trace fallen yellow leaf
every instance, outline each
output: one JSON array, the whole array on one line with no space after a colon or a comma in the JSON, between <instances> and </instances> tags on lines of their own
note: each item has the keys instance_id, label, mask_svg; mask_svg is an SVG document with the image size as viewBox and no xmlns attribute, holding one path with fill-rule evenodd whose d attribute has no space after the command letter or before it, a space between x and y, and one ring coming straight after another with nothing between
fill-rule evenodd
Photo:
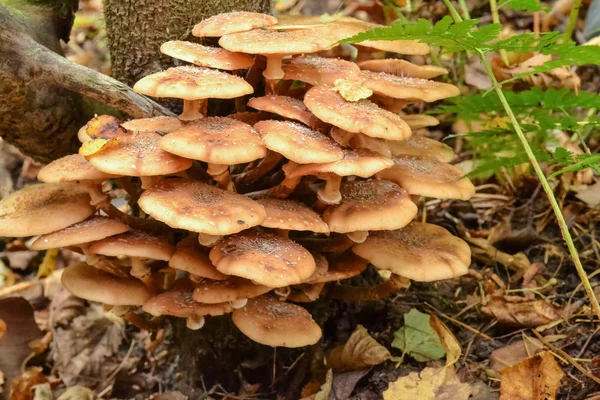
<instances>
[{"instance_id":1,"label":"fallen yellow leaf","mask_svg":"<svg viewBox=\"0 0 600 400\"><path fill-rule=\"evenodd\" d=\"M418 373L413 372L391 383L388 388L383 394L383 400L431 400L438 399L467 400L471 394L471 386L465 383L461 383L456 374L453 366L448 367L432 368L426 368Z\"/></svg>"},{"instance_id":2,"label":"fallen yellow leaf","mask_svg":"<svg viewBox=\"0 0 600 400\"><path fill-rule=\"evenodd\" d=\"M88 157L96 153L100 152L109 141L105 139L94 139L83 143L79 150L79 154L85 157Z\"/></svg>"},{"instance_id":3,"label":"fallen yellow leaf","mask_svg":"<svg viewBox=\"0 0 600 400\"><path fill-rule=\"evenodd\" d=\"M334 83L334 90L340 94L345 100L352 102L356 102L363 99L370 97L373 93L372 91L364 86L359 82L351 80L341 79L337 79Z\"/></svg>"},{"instance_id":4,"label":"fallen yellow leaf","mask_svg":"<svg viewBox=\"0 0 600 400\"><path fill-rule=\"evenodd\" d=\"M49 276L55 270L58 253L58 249L48 249L45 254L42 262L39 267L36 275L36 279L38 279Z\"/></svg>"}]
</instances>

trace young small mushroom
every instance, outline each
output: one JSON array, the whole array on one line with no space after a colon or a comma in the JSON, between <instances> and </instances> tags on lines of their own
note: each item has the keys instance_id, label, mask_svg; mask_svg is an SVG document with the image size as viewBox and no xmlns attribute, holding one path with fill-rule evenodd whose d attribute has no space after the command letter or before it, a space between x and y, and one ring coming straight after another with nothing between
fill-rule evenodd
<instances>
[{"instance_id":1,"label":"young small mushroom","mask_svg":"<svg viewBox=\"0 0 600 400\"><path fill-rule=\"evenodd\" d=\"M396 183L406 190L412 195L417 195L445 199L451 198L465 200L471 199L475 192L475 188L469 179L465 178L463 172L456 167L430 158L416 156L402 155L393 158L394 163L393 167L377 174L377 178L391 181Z\"/></svg>"},{"instance_id":2,"label":"young small mushroom","mask_svg":"<svg viewBox=\"0 0 600 400\"><path fill-rule=\"evenodd\" d=\"M300 245L289 239L271 234L253 233L245 233L226 237L218 243L211 249L209 257L218 270L224 274L237 276L249 279L258 284L270 287L277 288L300 283L312 275L315 269L315 262L311 254Z\"/></svg>"},{"instance_id":3,"label":"young small mushroom","mask_svg":"<svg viewBox=\"0 0 600 400\"><path fill-rule=\"evenodd\" d=\"M311 232L329 234L329 229L327 225L318 214L303 204L295 201L282 199L268 198L256 199L256 201L263 206L266 212L266 216L260 226L276 229L280 235L287 237L290 230L297 231L307 231Z\"/></svg>"},{"instance_id":4,"label":"young small mushroom","mask_svg":"<svg viewBox=\"0 0 600 400\"><path fill-rule=\"evenodd\" d=\"M146 288L139 280L131 278L123 278L115 276L82 262L70 265L66 268L61 276L61 281L65 288L73 295L87 300L115 306L135 306L144 304L151 296L149 292Z\"/></svg>"},{"instance_id":5,"label":"young small mushroom","mask_svg":"<svg viewBox=\"0 0 600 400\"><path fill-rule=\"evenodd\" d=\"M248 299L262 295L274 289L267 286L256 284L249 280L237 277L229 277L227 280L213 281L206 280L197 284L193 294L194 300L200 303L210 304L221 303L229 303L235 308L240 308L246 305Z\"/></svg>"},{"instance_id":6,"label":"young small mushroom","mask_svg":"<svg viewBox=\"0 0 600 400\"><path fill-rule=\"evenodd\" d=\"M251 56L241 53L235 53L221 48L215 47L204 46L200 44L184 41L169 41L162 44L160 48L161 53L165 54L171 57L191 63L198 66L218 69L223 70L232 70L247 69L253 65L254 61Z\"/></svg>"},{"instance_id":7,"label":"young small mushroom","mask_svg":"<svg viewBox=\"0 0 600 400\"><path fill-rule=\"evenodd\" d=\"M393 156L397 157L402 156L414 156L425 157L436 160L443 163L450 163L456 156L452 148L438 141L422 136L414 135L402 141L387 141L387 144Z\"/></svg>"},{"instance_id":8,"label":"young small mushroom","mask_svg":"<svg viewBox=\"0 0 600 400\"><path fill-rule=\"evenodd\" d=\"M198 245L197 239L193 238L188 238L177 243L175 251L169 260L169 266L177 270L189 272L191 281L197 281L206 278L217 280L224 280L229 277L217 271L208 256Z\"/></svg>"},{"instance_id":9,"label":"young small mushroom","mask_svg":"<svg viewBox=\"0 0 600 400\"><path fill-rule=\"evenodd\" d=\"M0 236L11 237L22 237L47 234L62 229L86 219L96 212L96 208L90 204L90 195L84 186L71 183L44 183L31 185L9 195L0 201Z\"/></svg>"},{"instance_id":10,"label":"young small mushroom","mask_svg":"<svg viewBox=\"0 0 600 400\"><path fill-rule=\"evenodd\" d=\"M215 15L203 20L192 28L192 35L199 37L220 37L227 34L247 31L259 28L265 28L277 24L278 20L274 17L270 15L253 12L239 11L222 13Z\"/></svg>"},{"instance_id":11,"label":"young small mushroom","mask_svg":"<svg viewBox=\"0 0 600 400\"><path fill-rule=\"evenodd\" d=\"M248 106L258 110L279 115L285 118L299 121L311 128L315 130L319 130L323 128L325 124L321 121L313 114L308 109L301 100L286 96L272 95L268 95L261 97L256 97L249 100L247 104Z\"/></svg>"},{"instance_id":12,"label":"young small mushroom","mask_svg":"<svg viewBox=\"0 0 600 400\"><path fill-rule=\"evenodd\" d=\"M361 70L366 70L374 72L381 72L398 76L410 77L424 79L432 79L441 75L449 74L447 69L441 67L426 65L417 65L401 59L377 59L373 60L368 60L356 63Z\"/></svg>"},{"instance_id":13,"label":"young small mushroom","mask_svg":"<svg viewBox=\"0 0 600 400\"><path fill-rule=\"evenodd\" d=\"M417 281L425 282L453 278L466 274L470 264L471 254L469 245L443 228L432 224L414 222L399 230L372 232L365 242L353 246L352 251L359 256L369 261L377 268L391 271L395 274Z\"/></svg>"},{"instance_id":14,"label":"young small mushroom","mask_svg":"<svg viewBox=\"0 0 600 400\"><path fill-rule=\"evenodd\" d=\"M348 182L344 182L340 188L342 199L339 204L330 206L324 211L323 218L332 232L346 233L350 239L358 243L364 242L368 235L368 231L399 229L407 225L417 214L418 210L416 205L411 200L407 192L394 183L388 181L372 180L355 180Z\"/></svg>"},{"instance_id":15,"label":"young small mushroom","mask_svg":"<svg viewBox=\"0 0 600 400\"><path fill-rule=\"evenodd\" d=\"M320 327L316 324L311 315L304 308L288 303L282 302L268 295L264 295L250 300L246 306L235 311L232 316L233 323L249 338L259 343L273 347L287 347L291 348L307 346L317 343L322 334Z\"/></svg>"},{"instance_id":16,"label":"young small mushroom","mask_svg":"<svg viewBox=\"0 0 600 400\"><path fill-rule=\"evenodd\" d=\"M375 93L386 96L398 99L416 99L431 102L460 95L460 91L456 86L440 82L417 78L387 74L382 72L362 71L361 73L364 79L363 85Z\"/></svg>"},{"instance_id":17,"label":"young small mushroom","mask_svg":"<svg viewBox=\"0 0 600 400\"><path fill-rule=\"evenodd\" d=\"M340 79L362 81L360 70L356 64L345 60L339 59L327 58L310 55L303 55L287 60L283 63L284 79L289 80L305 82L313 86L322 85L334 86L336 81Z\"/></svg>"}]
</instances>

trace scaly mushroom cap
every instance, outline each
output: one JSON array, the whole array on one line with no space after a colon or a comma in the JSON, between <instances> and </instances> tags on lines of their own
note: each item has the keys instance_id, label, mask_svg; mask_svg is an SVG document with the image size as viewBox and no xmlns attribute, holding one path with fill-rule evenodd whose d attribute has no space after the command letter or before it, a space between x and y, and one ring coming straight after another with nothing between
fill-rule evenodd
<instances>
[{"instance_id":1,"label":"scaly mushroom cap","mask_svg":"<svg viewBox=\"0 0 600 400\"><path fill-rule=\"evenodd\" d=\"M141 231L131 231L125 233L103 239L92 244L89 248L89 253L118 257L122 256L138 258L168 261L175 250L174 246L169 243L165 238L153 236Z\"/></svg>"},{"instance_id":2,"label":"scaly mushroom cap","mask_svg":"<svg viewBox=\"0 0 600 400\"><path fill-rule=\"evenodd\" d=\"M60 230L47 234L41 236L32 243L31 250L42 250L72 246L88 243L129 231L129 227L121 222L104 216L93 216L87 219Z\"/></svg>"},{"instance_id":3,"label":"scaly mushroom cap","mask_svg":"<svg viewBox=\"0 0 600 400\"><path fill-rule=\"evenodd\" d=\"M393 75L380 72L362 71L361 73L364 79L363 85L375 93L398 99L416 99L431 102L460 95L460 90L454 85L424 79Z\"/></svg>"},{"instance_id":4,"label":"scaly mushroom cap","mask_svg":"<svg viewBox=\"0 0 600 400\"><path fill-rule=\"evenodd\" d=\"M233 119L243 122L251 126L260 121L270 119L269 113L263 112L258 112L244 111L228 115L227 117Z\"/></svg>"},{"instance_id":5,"label":"scaly mushroom cap","mask_svg":"<svg viewBox=\"0 0 600 400\"><path fill-rule=\"evenodd\" d=\"M442 199L456 199L467 200L471 198L475 192L475 188L469 179L463 177L463 172L456 167L433 159L415 156L398 156L393 158L394 163L393 167L377 174L377 178L388 180L396 183L406 190L412 195L418 195Z\"/></svg>"},{"instance_id":6,"label":"scaly mushroom cap","mask_svg":"<svg viewBox=\"0 0 600 400\"><path fill-rule=\"evenodd\" d=\"M337 143L328 137L303 125L289 121L282 121L268 120L259 122L253 126L258 131L262 138L263 142L267 148L280 154L290 160L301 164L318 163L329 163L341 160L343 156L343 152Z\"/></svg>"},{"instance_id":7,"label":"scaly mushroom cap","mask_svg":"<svg viewBox=\"0 0 600 400\"><path fill-rule=\"evenodd\" d=\"M249 338L259 343L273 347L287 347L292 348L310 345L317 343L322 334L320 327L316 324L311 315L303 308L293 304L282 302L270 296L262 296L249 300L246 306L235 311L232 316L233 323Z\"/></svg>"},{"instance_id":8,"label":"scaly mushroom cap","mask_svg":"<svg viewBox=\"0 0 600 400\"><path fill-rule=\"evenodd\" d=\"M195 43L184 41L169 41L160 46L160 51L165 54L174 58L188 62L198 66L214 68L224 70L230 70L247 69L254 64L254 60L249 55L241 53L235 53L221 48L205 46Z\"/></svg>"},{"instance_id":9,"label":"scaly mushroom cap","mask_svg":"<svg viewBox=\"0 0 600 400\"><path fill-rule=\"evenodd\" d=\"M328 86L315 86L308 91L304 98L304 102L308 109L321 120L351 132L360 132L372 137L394 140L401 140L411 136L411 128L399 116L383 109L368 100L362 100L355 102L346 101L341 95Z\"/></svg>"},{"instance_id":10,"label":"scaly mushroom cap","mask_svg":"<svg viewBox=\"0 0 600 400\"><path fill-rule=\"evenodd\" d=\"M356 64L345 60L320 57L316 56L298 56L284 62L282 68L285 74L284 79L289 80L294 80L308 83L311 85L328 85L333 86L338 79L346 79L360 81L362 80L360 70Z\"/></svg>"},{"instance_id":11,"label":"scaly mushroom cap","mask_svg":"<svg viewBox=\"0 0 600 400\"><path fill-rule=\"evenodd\" d=\"M316 52L324 49L328 47L330 42L324 35L317 31L308 29L288 30L279 31L275 30L258 29L249 31L224 35L219 41L219 45L228 50L235 52L239 52L251 54L276 55L290 55Z\"/></svg>"},{"instance_id":12,"label":"scaly mushroom cap","mask_svg":"<svg viewBox=\"0 0 600 400\"><path fill-rule=\"evenodd\" d=\"M273 288L256 284L249 280L237 277L229 277L229 279L217 281L203 281L196 285L193 296L194 300L200 303L212 304L216 303L233 302L240 300L253 298L261 295L273 290Z\"/></svg>"},{"instance_id":13,"label":"scaly mushroom cap","mask_svg":"<svg viewBox=\"0 0 600 400\"><path fill-rule=\"evenodd\" d=\"M347 279L361 274L368 266L369 262L351 252L347 252L330 257L332 258L327 262L327 269L320 268L311 276L304 282L310 284L323 283ZM317 266L320 264L317 257L314 258L317 260Z\"/></svg>"},{"instance_id":14,"label":"scaly mushroom cap","mask_svg":"<svg viewBox=\"0 0 600 400\"><path fill-rule=\"evenodd\" d=\"M46 234L62 229L87 218L96 212L96 208L90 204L90 197L86 188L80 185L69 183L42 183L28 186L9 195L0 202L0 236L11 237L22 237Z\"/></svg>"},{"instance_id":15,"label":"scaly mushroom cap","mask_svg":"<svg viewBox=\"0 0 600 400\"><path fill-rule=\"evenodd\" d=\"M376 60L369 60L360 62L357 64L360 69L375 72L381 72L393 75L425 79L430 79L449 73L446 69L441 67L426 65L417 65L401 59L380 59Z\"/></svg>"},{"instance_id":16,"label":"scaly mushroom cap","mask_svg":"<svg viewBox=\"0 0 600 400\"><path fill-rule=\"evenodd\" d=\"M361 148L370 150L386 158L391 158L391 152L387 145L387 141L384 139L373 138L363 134L350 132L337 127L332 127L329 133L332 138L339 144L345 147L349 147L353 149L359 149Z\"/></svg>"},{"instance_id":17,"label":"scaly mushroom cap","mask_svg":"<svg viewBox=\"0 0 600 400\"><path fill-rule=\"evenodd\" d=\"M331 173L340 176L351 176L353 175L365 178L370 177L388 168L392 167L394 163L391 159L383 157L367 149L358 149L354 151L348 150L344 150L344 157L340 160L332 163L312 164L301 165L287 173L285 177L294 178L309 175L315 175L325 173Z\"/></svg>"},{"instance_id":18,"label":"scaly mushroom cap","mask_svg":"<svg viewBox=\"0 0 600 400\"><path fill-rule=\"evenodd\" d=\"M297 120L308 126L312 129L319 129L325 124L311 113L301 100L286 96L272 95L267 95L267 96L251 98L246 105L255 109L279 115L285 118Z\"/></svg>"},{"instance_id":19,"label":"scaly mushroom cap","mask_svg":"<svg viewBox=\"0 0 600 400\"><path fill-rule=\"evenodd\" d=\"M91 165L81 154L74 154L68 155L51 162L40 170L37 177L40 181L48 183L75 182L81 181L82 182L101 182L108 179L116 177L116 175L109 174L98 170Z\"/></svg>"},{"instance_id":20,"label":"scaly mushroom cap","mask_svg":"<svg viewBox=\"0 0 600 400\"><path fill-rule=\"evenodd\" d=\"M403 120L410 126L411 130L421 129L424 128L439 125L439 120L433 116L418 114L420 115L402 115Z\"/></svg>"},{"instance_id":21,"label":"scaly mushroom cap","mask_svg":"<svg viewBox=\"0 0 600 400\"><path fill-rule=\"evenodd\" d=\"M266 217L260 226L278 229L300 231L308 231L318 233L329 233L329 229L327 225L318 214L303 204L292 200L268 198L264 198L255 200L263 206L266 212Z\"/></svg>"},{"instance_id":22,"label":"scaly mushroom cap","mask_svg":"<svg viewBox=\"0 0 600 400\"><path fill-rule=\"evenodd\" d=\"M297 303L306 303L316 301L319 297L325 286L325 283L319 283L315 284L302 284L293 286L291 293L287 296L286 300Z\"/></svg>"},{"instance_id":23,"label":"scaly mushroom cap","mask_svg":"<svg viewBox=\"0 0 600 400\"><path fill-rule=\"evenodd\" d=\"M354 245L352 249L354 253L367 260L376 267L416 281L431 281L454 278L466 274L470 264L471 252L468 244L437 225L414 222L399 230L374 232L362 243Z\"/></svg>"},{"instance_id":24,"label":"scaly mushroom cap","mask_svg":"<svg viewBox=\"0 0 600 400\"><path fill-rule=\"evenodd\" d=\"M81 262L70 265L66 268L61 276L61 281L65 288L72 294L77 297L110 305L135 306L144 304L150 298L150 294L140 280L132 278L128 278L118 277Z\"/></svg>"},{"instance_id":25,"label":"scaly mushroom cap","mask_svg":"<svg viewBox=\"0 0 600 400\"><path fill-rule=\"evenodd\" d=\"M180 279L175 281L172 287L165 292L151 298L144 303L142 309L145 312L155 316L169 315L182 318L199 317L207 315L214 316L220 316L232 312L233 308L228 303L208 304L201 304L193 300L194 283L186 279Z\"/></svg>"},{"instance_id":26,"label":"scaly mushroom cap","mask_svg":"<svg viewBox=\"0 0 600 400\"><path fill-rule=\"evenodd\" d=\"M426 137L414 135L402 141L388 141L387 144L393 156L406 156L410 155L414 156L425 157L445 163L451 162L455 157L454 151L448 146L438 141Z\"/></svg>"},{"instance_id":27,"label":"scaly mushroom cap","mask_svg":"<svg viewBox=\"0 0 600 400\"><path fill-rule=\"evenodd\" d=\"M327 207L323 217L332 232L346 233L360 231L392 230L404 227L417 215L418 210L416 206L411 200L407 192L394 183L388 181L372 180L343 182L340 188L342 199L340 204Z\"/></svg>"},{"instance_id":28,"label":"scaly mushroom cap","mask_svg":"<svg viewBox=\"0 0 600 400\"><path fill-rule=\"evenodd\" d=\"M209 163L225 165L231 165L250 162L265 156L267 152L266 147L262 144L260 135L249 125L234 119L223 117L207 117L188 124L181 128L163 137L158 144L160 148L170 153L191 159L199 160Z\"/></svg>"},{"instance_id":29,"label":"scaly mushroom cap","mask_svg":"<svg viewBox=\"0 0 600 400\"><path fill-rule=\"evenodd\" d=\"M195 276L217 280L223 280L228 278L227 276L219 272L210 261L208 255L199 246L197 240L193 239L184 239L177 244L175 251L169 260L169 265L170 267L178 270L185 271Z\"/></svg>"},{"instance_id":30,"label":"scaly mushroom cap","mask_svg":"<svg viewBox=\"0 0 600 400\"><path fill-rule=\"evenodd\" d=\"M172 154L158 148L158 144L162 136L157 133L139 131L109 141L103 148L87 157L91 165L98 170L111 174L141 177L173 174L187 169L192 165L192 161Z\"/></svg>"},{"instance_id":31,"label":"scaly mushroom cap","mask_svg":"<svg viewBox=\"0 0 600 400\"><path fill-rule=\"evenodd\" d=\"M172 227L213 235L229 235L258 225L265 219L265 210L260 204L248 198L230 191L220 189L201 182L178 179L168 179L159 183L143 193L138 202L141 208L148 214Z\"/></svg>"},{"instance_id":32,"label":"scaly mushroom cap","mask_svg":"<svg viewBox=\"0 0 600 400\"><path fill-rule=\"evenodd\" d=\"M219 37L227 34L246 31L254 29L268 27L277 24L278 20L274 17L270 15L252 12L238 11L225 13L218 14L206 19L195 25L192 31L192 35L199 37Z\"/></svg>"},{"instance_id":33,"label":"scaly mushroom cap","mask_svg":"<svg viewBox=\"0 0 600 400\"><path fill-rule=\"evenodd\" d=\"M179 119L174 117L160 116L151 118L135 119L127 121L121 124L122 127L128 130L136 132L136 131L149 132L158 132L164 134L169 133L180 128L181 127L181 123Z\"/></svg>"},{"instance_id":34,"label":"scaly mushroom cap","mask_svg":"<svg viewBox=\"0 0 600 400\"><path fill-rule=\"evenodd\" d=\"M315 262L311 254L301 246L289 239L270 234L240 234L222 239L210 252L209 257L218 270L224 274L237 276L249 279L259 284L275 288L299 283L311 276L315 269Z\"/></svg>"},{"instance_id":35,"label":"scaly mushroom cap","mask_svg":"<svg viewBox=\"0 0 600 400\"><path fill-rule=\"evenodd\" d=\"M226 99L238 97L253 93L253 87L242 78L226 73L211 69L187 66L172 67L172 68L146 76L136 83L133 88L136 92L154 97L161 97L178 98L186 100L196 100L212 98L219 98Z\"/></svg>"}]
</instances>

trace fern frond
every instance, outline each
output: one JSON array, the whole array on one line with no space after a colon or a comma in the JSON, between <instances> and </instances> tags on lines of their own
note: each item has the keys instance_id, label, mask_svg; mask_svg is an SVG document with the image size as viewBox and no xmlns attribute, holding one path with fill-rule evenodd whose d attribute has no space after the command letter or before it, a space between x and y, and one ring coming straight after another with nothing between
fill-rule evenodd
<instances>
[{"instance_id":1,"label":"fern frond","mask_svg":"<svg viewBox=\"0 0 600 400\"><path fill-rule=\"evenodd\" d=\"M517 11L522 11L533 12L542 11L547 12L551 8L543 4L538 0L506 0L499 4L500 7L506 5L510 8Z\"/></svg>"}]
</instances>

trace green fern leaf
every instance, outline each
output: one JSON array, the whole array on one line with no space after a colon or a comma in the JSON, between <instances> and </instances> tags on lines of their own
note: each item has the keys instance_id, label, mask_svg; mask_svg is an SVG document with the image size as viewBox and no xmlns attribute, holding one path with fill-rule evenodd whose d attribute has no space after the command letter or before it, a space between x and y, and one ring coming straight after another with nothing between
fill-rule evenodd
<instances>
[{"instance_id":1,"label":"green fern leaf","mask_svg":"<svg viewBox=\"0 0 600 400\"><path fill-rule=\"evenodd\" d=\"M546 12L550 10L550 8L542 3L538 0L507 0L498 5L501 6L507 4L509 8L518 11L522 11L533 12L542 11Z\"/></svg>"}]
</instances>

